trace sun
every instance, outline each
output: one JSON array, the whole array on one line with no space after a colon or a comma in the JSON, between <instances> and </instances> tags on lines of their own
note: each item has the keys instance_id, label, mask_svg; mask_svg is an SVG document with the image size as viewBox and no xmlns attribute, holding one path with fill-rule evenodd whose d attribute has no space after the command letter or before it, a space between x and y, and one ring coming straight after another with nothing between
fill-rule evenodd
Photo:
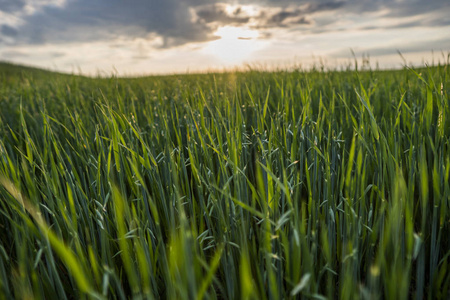
<instances>
[{"instance_id":1,"label":"sun","mask_svg":"<svg viewBox=\"0 0 450 300\"><path fill-rule=\"evenodd\" d=\"M209 42L207 46L204 49L205 52L218 58L222 62L232 64L240 63L249 58L252 53L261 48L262 42L258 40L259 35L258 31L247 28L228 26L217 28L215 35L219 37L217 40Z\"/></svg>"}]
</instances>

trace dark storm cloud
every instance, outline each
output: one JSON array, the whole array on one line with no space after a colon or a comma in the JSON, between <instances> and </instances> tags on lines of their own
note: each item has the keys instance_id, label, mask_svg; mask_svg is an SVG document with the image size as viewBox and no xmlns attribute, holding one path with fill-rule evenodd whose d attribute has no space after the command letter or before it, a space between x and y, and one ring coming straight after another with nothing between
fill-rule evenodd
<instances>
[{"instance_id":1,"label":"dark storm cloud","mask_svg":"<svg viewBox=\"0 0 450 300\"><path fill-rule=\"evenodd\" d=\"M340 1L320 0L316 1L270 0L263 1L249 0L232 1L224 0L220 3L203 0L68 0L63 6L45 5L45 1L19 0L0 0L0 11L21 18L20 26L0 21L0 35L11 44L31 44L110 41L118 37L133 39L160 36L163 42L160 47L170 47L192 42L201 42L215 39L214 32L218 26L230 25L235 26L246 26L262 29L269 29L297 27L301 29L308 25L310 32L322 32L328 30L333 23L351 14L363 14L369 12L384 11L384 18L400 19L412 16L448 12L448 14L435 19L429 17L414 21L402 22L400 26L423 26L440 26L450 24L450 0L430 0L426 1L406 0L352 0ZM316 22L316 16L325 11L336 11L336 17L329 17ZM253 4L259 12L255 15L247 15L242 5ZM31 13L24 13L27 4L40 7ZM227 11L225 3L232 3L235 10ZM373 28L381 28L386 24L374 24Z\"/></svg>"}]
</instances>

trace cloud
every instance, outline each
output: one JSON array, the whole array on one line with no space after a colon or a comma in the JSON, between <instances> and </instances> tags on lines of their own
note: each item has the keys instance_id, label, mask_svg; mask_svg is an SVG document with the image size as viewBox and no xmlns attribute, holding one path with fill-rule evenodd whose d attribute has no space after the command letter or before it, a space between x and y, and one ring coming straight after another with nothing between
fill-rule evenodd
<instances>
[{"instance_id":1,"label":"cloud","mask_svg":"<svg viewBox=\"0 0 450 300\"><path fill-rule=\"evenodd\" d=\"M163 1L153 0L95 0L0 0L0 11L5 12L20 19L19 24L4 23L0 35L9 37L9 44L23 45L58 44L99 41L100 40L109 41L119 38L126 37L132 40L138 38L161 38L160 48L168 48L192 42L203 42L213 40L217 38L214 34L218 27L226 25L239 26L246 25L255 28L277 28L311 24L311 20L306 15L319 11L338 8L341 2L303 3L301 9L289 2L291 6L285 7L283 3L278 7L252 5L256 15L249 14L241 4L230 5L225 2L213 4L206 0L167 0Z\"/></svg>"},{"instance_id":2,"label":"cloud","mask_svg":"<svg viewBox=\"0 0 450 300\"><path fill-rule=\"evenodd\" d=\"M292 0L267 0L262 2L271 7L285 7L295 5L300 6L304 5L313 8L315 7L319 10L326 8L330 10L344 8L346 13L360 13L375 12L384 10L388 11L388 16L393 17L407 17L424 14L430 12L444 10L449 11L450 7L450 1L446 0L365 0L346 0L338 1L322 0L308 1L300 0L296 1ZM253 0L240 1L240 3L261 3L261 1ZM310 12L315 11L311 9Z\"/></svg>"},{"instance_id":3,"label":"cloud","mask_svg":"<svg viewBox=\"0 0 450 300\"><path fill-rule=\"evenodd\" d=\"M185 1L167 0L163 1L133 0L128 1L118 0L77 0L69 0L63 6L45 5L31 15L23 16L24 25L19 27L16 42L20 44L68 43L73 42L88 42L102 40L110 40L114 38L126 36L130 39L144 37L155 34L164 38L161 47L170 47L188 42L203 41L214 39L211 30L203 24L193 22L189 7L205 3L201 0L189 0ZM9 6L4 5L1 9L13 9Z\"/></svg>"},{"instance_id":4,"label":"cloud","mask_svg":"<svg viewBox=\"0 0 450 300\"><path fill-rule=\"evenodd\" d=\"M198 17L199 21L207 23L217 23L225 25L235 25L248 23L250 21L250 17L246 15L243 11L241 5L229 11L227 10L228 6L224 3L218 3L198 7L195 11L196 16Z\"/></svg>"},{"instance_id":5,"label":"cloud","mask_svg":"<svg viewBox=\"0 0 450 300\"><path fill-rule=\"evenodd\" d=\"M25 53L18 51L5 51L1 53L3 57L7 59L16 58L21 58L28 57L29 55Z\"/></svg>"},{"instance_id":6,"label":"cloud","mask_svg":"<svg viewBox=\"0 0 450 300\"><path fill-rule=\"evenodd\" d=\"M15 28L8 25L3 25L1 26L0 27L0 32L4 35L10 37L15 37L17 34L18 33L16 29Z\"/></svg>"},{"instance_id":7,"label":"cloud","mask_svg":"<svg viewBox=\"0 0 450 300\"><path fill-rule=\"evenodd\" d=\"M418 41L413 41L387 45L382 47L373 47L356 49L355 53L356 52L361 53L365 53L375 57L378 56L393 55L397 55L399 50L403 54L415 53L432 51L433 50L438 52L441 51L448 51L450 48L450 39L446 38L429 39ZM331 54L332 57L341 58L345 58L349 56L350 50L348 49L341 49Z\"/></svg>"},{"instance_id":8,"label":"cloud","mask_svg":"<svg viewBox=\"0 0 450 300\"><path fill-rule=\"evenodd\" d=\"M418 27L435 27L450 26L450 19L432 18L421 18L416 20L410 21L401 22L397 22L394 24L377 25L379 26L372 25L360 27L359 26L358 30L375 30L380 29L384 30L397 29L402 29Z\"/></svg>"},{"instance_id":9,"label":"cloud","mask_svg":"<svg viewBox=\"0 0 450 300\"><path fill-rule=\"evenodd\" d=\"M306 19L305 14L301 9L295 8L297 9L282 9L275 13L267 15L267 13L263 13L259 21L259 27L262 28L285 27L287 27L298 24L311 24L311 21Z\"/></svg>"},{"instance_id":10,"label":"cloud","mask_svg":"<svg viewBox=\"0 0 450 300\"><path fill-rule=\"evenodd\" d=\"M409 0L401 1L397 0L392 3L387 3L383 6L390 9L390 13L386 16L393 17L406 17L425 14L431 12L446 10L448 14L450 7L450 1L444 0L429 0L425 1Z\"/></svg>"},{"instance_id":11,"label":"cloud","mask_svg":"<svg viewBox=\"0 0 450 300\"><path fill-rule=\"evenodd\" d=\"M41 8L50 6L57 7L61 7L68 1L74 1L72 0L0 0L0 13L7 13L14 16L19 17L24 17L22 16L30 15L40 10ZM0 24L2 21L0 19Z\"/></svg>"},{"instance_id":12,"label":"cloud","mask_svg":"<svg viewBox=\"0 0 450 300\"><path fill-rule=\"evenodd\" d=\"M220 25L232 25L236 26L243 25L254 28L285 28L300 25L306 25L314 23L308 17L320 12L334 10L343 6L344 2L340 1L317 3L313 2L296 5L286 1L279 6L269 5L262 6L238 5L231 6L224 3L209 4L197 7L194 11L198 21L205 24ZM288 3L291 5L286 5Z\"/></svg>"},{"instance_id":13,"label":"cloud","mask_svg":"<svg viewBox=\"0 0 450 300\"><path fill-rule=\"evenodd\" d=\"M11 13L12 12L20 11L21 10L25 7L26 3L26 1L22 0L0 0L0 11L7 12Z\"/></svg>"},{"instance_id":14,"label":"cloud","mask_svg":"<svg viewBox=\"0 0 450 300\"><path fill-rule=\"evenodd\" d=\"M326 2L318 3L316 2L312 3L312 2L307 4L304 10L305 13L312 13L316 12L323 11L335 10L340 8L346 4L346 2L344 1L336 1L334 2Z\"/></svg>"},{"instance_id":15,"label":"cloud","mask_svg":"<svg viewBox=\"0 0 450 300\"><path fill-rule=\"evenodd\" d=\"M112 41L119 38L136 39L158 39L158 48L169 48L189 43L210 41L217 38L213 33L221 26L242 26L261 30L260 36L266 38L271 37L271 31L281 29L304 30L315 34L336 29L334 25L344 19L349 20L355 16L360 17L367 13L382 13L383 20L400 20L396 26L412 27L417 26L442 26L450 24L450 0L430 0L426 1L408 0L318 0L314 1L272 0L259 1L255 0L222 0L219 4L206 0L30 0L0 0L0 45L31 45L80 43L104 41ZM385 23L375 22L364 27L387 28ZM420 20L406 20L413 16L421 16ZM360 24L355 24L352 28L364 28ZM336 12L335 16L329 13Z\"/></svg>"}]
</instances>

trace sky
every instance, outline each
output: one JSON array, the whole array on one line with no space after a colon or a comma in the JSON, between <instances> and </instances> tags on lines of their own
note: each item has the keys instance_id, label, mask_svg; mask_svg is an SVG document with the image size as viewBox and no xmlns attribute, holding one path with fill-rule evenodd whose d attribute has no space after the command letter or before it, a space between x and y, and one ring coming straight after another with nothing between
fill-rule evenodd
<instances>
[{"instance_id":1,"label":"sky","mask_svg":"<svg viewBox=\"0 0 450 300\"><path fill-rule=\"evenodd\" d=\"M113 74L125 76L182 73L229 70L233 68L288 69L292 67L306 69L313 67L340 68L348 66L356 56L360 66L365 56L372 67L389 68L401 67L404 62L414 65L421 65L447 61L450 50L450 0L306 0L259 0L210 1L204 0L0 0L0 61L4 61L40 67L52 70L87 75L106 75Z\"/></svg>"}]
</instances>

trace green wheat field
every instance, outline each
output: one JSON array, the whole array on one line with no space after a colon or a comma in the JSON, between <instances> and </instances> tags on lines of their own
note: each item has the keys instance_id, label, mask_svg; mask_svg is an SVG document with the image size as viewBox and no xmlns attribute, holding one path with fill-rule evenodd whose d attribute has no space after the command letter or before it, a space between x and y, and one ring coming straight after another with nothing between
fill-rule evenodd
<instances>
[{"instance_id":1,"label":"green wheat field","mask_svg":"<svg viewBox=\"0 0 450 300\"><path fill-rule=\"evenodd\" d=\"M0 299L429 299L450 299L450 65L388 71L369 70L256 71L128 78L93 78L55 73L3 63L0 67Z\"/></svg>"}]
</instances>

